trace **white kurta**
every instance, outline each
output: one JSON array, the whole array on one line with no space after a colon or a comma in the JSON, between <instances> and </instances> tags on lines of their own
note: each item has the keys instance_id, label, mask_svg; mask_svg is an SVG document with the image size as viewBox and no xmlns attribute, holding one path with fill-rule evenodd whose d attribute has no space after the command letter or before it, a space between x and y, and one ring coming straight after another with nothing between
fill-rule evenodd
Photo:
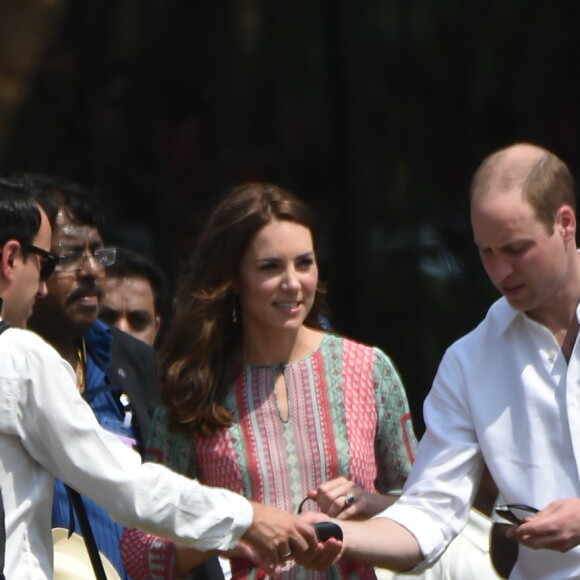
<instances>
[{"instance_id":1,"label":"white kurta","mask_svg":"<svg viewBox=\"0 0 580 580\"><path fill-rule=\"evenodd\" d=\"M120 523L173 539L202 550L231 548L251 524L252 508L248 501L236 494L219 488L209 488L177 474L158 464L142 463L139 455L100 427L92 411L77 392L73 369L43 339L29 331L10 328L0 335L0 482L6 514L7 537L5 571L6 577L31 580L52 578L51 512L54 477L58 477L83 494L99 503Z\"/></svg>"}]
</instances>

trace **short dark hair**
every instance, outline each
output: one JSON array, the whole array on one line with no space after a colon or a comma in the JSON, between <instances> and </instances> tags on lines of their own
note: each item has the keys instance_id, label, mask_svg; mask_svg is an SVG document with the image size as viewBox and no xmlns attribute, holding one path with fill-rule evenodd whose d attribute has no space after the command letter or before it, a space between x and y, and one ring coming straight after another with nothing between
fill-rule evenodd
<instances>
[{"instance_id":1,"label":"short dark hair","mask_svg":"<svg viewBox=\"0 0 580 580\"><path fill-rule=\"evenodd\" d=\"M13 239L17 240L23 245L31 245L39 231L41 222L41 214L39 206L32 196L25 190L19 186L10 184L0 180L0 246L3 246L8 240Z\"/></svg>"},{"instance_id":2,"label":"short dark hair","mask_svg":"<svg viewBox=\"0 0 580 580\"><path fill-rule=\"evenodd\" d=\"M161 269L150 259L146 256L131 250L118 247L114 264L107 267L106 274L107 278L119 278L137 276L142 277L148 280L152 288L156 313L165 318L168 310L167 301L167 284L165 276Z\"/></svg>"},{"instance_id":3,"label":"short dark hair","mask_svg":"<svg viewBox=\"0 0 580 580\"><path fill-rule=\"evenodd\" d=\"M57 215L60 210L64 210L68 213L71 220L79 224L93 226L101 232L104 222L104 216L96 190L85 187L62 177L31 173L22 173L11 176L3 182L22 188L30 194L45 211L52 226L54 226Z\"/></svg>"}]
</instances>

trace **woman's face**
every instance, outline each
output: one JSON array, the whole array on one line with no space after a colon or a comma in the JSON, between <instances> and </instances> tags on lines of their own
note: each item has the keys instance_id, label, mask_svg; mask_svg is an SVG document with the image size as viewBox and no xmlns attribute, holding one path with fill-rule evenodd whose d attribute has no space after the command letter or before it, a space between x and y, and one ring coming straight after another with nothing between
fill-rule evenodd
<instances>
[{"instance_id":1,"label":"woman's face","mask_svg":"<svg viewBox=\"0 0 580 580\"><path fill-rule=\"evenodd\" d=\"M253 329L267 331L299 328L303 323L313 304L318 278L318 272L311 233L305 226L289 221L273 221L258 231L241 260L238 280L235 288L238 293L241 317L246 331Z\"/></svg>"}]
</instances>

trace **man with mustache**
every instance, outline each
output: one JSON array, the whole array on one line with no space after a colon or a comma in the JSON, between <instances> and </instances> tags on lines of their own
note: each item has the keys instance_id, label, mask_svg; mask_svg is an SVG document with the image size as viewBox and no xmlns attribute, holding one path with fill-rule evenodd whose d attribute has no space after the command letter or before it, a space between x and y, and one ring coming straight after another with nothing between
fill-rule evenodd
<instances>
[{"instance_id":1,"label":"man with mustache","mask_svg":"<svg viewBox=\"0 0 580 580\"><path fill-rule=\"evenodd\" d=\"M52 227L51 251L59 260L54 273L47 282L48 295L37 304L28 326L46 339L75 370L78 389L93 410L100 424L106 429L118 435L121 440L141 451L146 439L150 410L156 401L157 392L154 349L115 328L109 327L97 319L105 280L105 268L115 261L115 248L104 248L101 232L103 217L94 194L78 185L59 178L26 174L13 179L24 189L31 193L47 214ZM98 547L109 558L123 578L127 578L120 557L118 543L123 528L114 522L102 508L90 500L83 499ZM68 496L62 482L56 481L53 511L53 527L69 527L70 511ZM83 535L77 522L76 531Z\"/></svg>"}]
</instances>

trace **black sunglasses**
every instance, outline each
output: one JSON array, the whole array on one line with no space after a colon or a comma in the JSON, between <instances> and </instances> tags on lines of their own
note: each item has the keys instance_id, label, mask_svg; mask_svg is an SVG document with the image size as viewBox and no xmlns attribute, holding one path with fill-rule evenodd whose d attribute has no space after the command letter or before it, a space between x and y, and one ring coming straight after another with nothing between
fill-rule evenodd
<instances>
[{"instance_id":1,"label":"black sunglasses","mask_svg":"<svg viewBox=\"0 0 580 580\"><path fill-rule=\"evenodd\" d=\"M40 270L40 281L45 282L53 272L58 262L58 257L52 253L33 245L23 245L21 246L23 253L33 253L41 257Z\"/></svg>"},{"instance_id":2,"label":"black sunglasses","mask_svg":"<svg viewBox=\"0 0 580 580\"><path fill-rule=\"evenodd\" d=\"M538 509L522 504L509 504L496 506L494 510L496 514L516 525L521 524L524 520L527 517L538 512Z\"/></svg>"}]
</instances>

